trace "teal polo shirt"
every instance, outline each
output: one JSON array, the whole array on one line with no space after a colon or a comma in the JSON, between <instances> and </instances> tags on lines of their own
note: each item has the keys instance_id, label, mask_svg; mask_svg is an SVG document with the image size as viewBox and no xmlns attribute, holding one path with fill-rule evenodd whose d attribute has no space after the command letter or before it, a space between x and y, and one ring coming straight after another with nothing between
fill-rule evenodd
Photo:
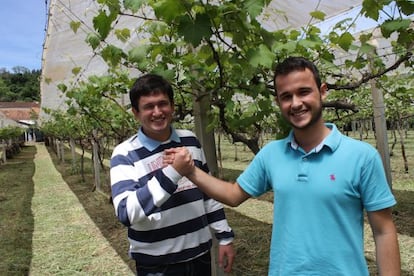
<instances>
[{"instance_id":1,"label":"teal polo shirt","mask_svg":"<svg viewBox=\"0 0 414 276\"><path fill-rule=\"evenodd\" d=\"M306 153L295 143L292 131L286 139L273 141L264 146L237 180L242 189L252 196L258 196L270 190L274 191L274 214L270 254L269 275L368 275L368 270L364 255L363 210L374 211L394 206L396 202L387 182L381 159L376 149L369 144L348 137L340 133L334 124L325 124L331 129L330 133L318 147Z\"/></svg>"}]
</instances>

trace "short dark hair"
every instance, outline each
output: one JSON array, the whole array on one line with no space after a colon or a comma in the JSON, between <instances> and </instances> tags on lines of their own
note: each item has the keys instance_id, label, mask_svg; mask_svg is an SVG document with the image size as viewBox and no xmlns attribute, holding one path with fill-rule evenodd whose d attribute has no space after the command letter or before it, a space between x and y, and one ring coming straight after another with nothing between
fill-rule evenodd
<instances>
[{"instance_id":1,"label":"short dark hair","mask_svg":"<svg viewBox=\"0 0 414 276\"><path fill-rule=\"evenodd\" d=\"M282 75L286 75L294 71L303 71L307 68L308 69L313 73L314 79L318 87L319 88L320 88L322 83L321 80L318 69L317 68L314 63L303 57L298 57L292 56L287 58L276 66L275 72L274 75L274 86L276 91L276 77ZM276 94L277 96L277 90L276 92L275 90Z\"/></svg>"},{"instance_id":2,"label":"short dark hair","mask_svg":"<svg viewBox=\"0 0 414 276\"><path fill-rule=\"evenodd\" d=\"M129 92L129 95L132 108L133 108L137 111L139 110L138 105L139 100L141 96L148 96L154 94L162 93L163 94L167 94L169 99L172 105L174 98L174 93L171 84L165 79L162 76L154 74L147 74L137 78Z\"/></svg>"}]
</instances>

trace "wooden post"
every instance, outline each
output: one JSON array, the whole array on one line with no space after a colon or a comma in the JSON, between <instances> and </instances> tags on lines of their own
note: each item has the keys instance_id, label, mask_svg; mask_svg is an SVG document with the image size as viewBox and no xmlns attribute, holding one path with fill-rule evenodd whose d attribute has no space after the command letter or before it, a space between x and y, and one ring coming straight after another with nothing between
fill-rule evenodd
<instances>
[{"instance_id":1,"label":"wooden post","mask_svg":"<svg viewBox=\"0 0 414 276\"><path fill-rule=\"evenodd\" d=\"M4 142L1 146L1 154L2 152L1 156L3 163L6 163L7 159L7 157L6 153L7 147L5 143Z\"/></svg>"},{"instance_id":2,"label":"wooden post","mask_svg":"<svg viewBox=\"0 0 414 276\"><path fill-rule=\"evenodd\" d=\"M61 144L60 145L60 140L57 139L56 142L55 146L56 148L56 153L59 161L60 159L61 161L61 152L60 148Z\"/></svg>"},{"instance_id":3,"label":"wooden post","mask_svg":"<svg viewBox=\"0 0 414 276\"><path fill-rule=\"evenodd\" d=\"M210 109L210 97L208 93L204 91L201 87L193 88L194 95L197 95L193 99L193 112L194 118L195 132L203 148L206 158L211 174L217 177L219 172L217 162L216 144L215 143L214 131L207 132L207 127L209 123L208 118L208 113ZM218 263L218 258L217 254L218 250L218 243L213 234L213 245L211 254L212 258L212 276L221 276L225 273L219 268Z\"/></svg>"},{"instance_id":4,"label":"wooden post","mask_svg":"<svg viewBox=\"0 0 414 276\"><path fill-rule=\"evenodd\" d=\"M209 123L208 115L207 115L210 110L210 97L208 93L197 90L198 91L193 91L197 95L193 101L193 112L194 118L195 132L203 148L206 158L211 174L217 177L218 176L218 172L217 157L215 139L214 135L214 131L207 131L207 127Z\"/></svg>"},{"instance_id":5,"label":"wooden post","mask_svg":"<svg viewBox=\"0 0 414 276\"><path fill-rule=\"evenodd\" d=\"M60 147L59 145L60 153L60 159L63 164L65 161L65 148L64 143L61 139L59 142Z\"/></svg>"},{"instance_id":6,"label":"wooden post","mask_svg":"<svg viewBox=\"0 0 414 276\"><path fill-rule=\"evenodd\" d=\"M382 90L378 89L377 84L375 79L371 79L370 81L373 104L374 118L376 138L377 148L381 156L384 168L389 186L392 188L392 179L390 161L390 156L388 144L387 128L386 124L384 100ZM370 61L371 67L371 71L373 71L373 64L372 57Z\"/></svg>"},{"instance_id":7,"label":"wooden post","mask_svg":"<svg viewBox=\"0 0 414 276\"><path fill-rule=\"evenodd\" d=\"M371 80L371 89L373 101L374 119L375 125L376 141L378 150L381 156L384 168L389 186L392 188L392 179L390 163L390 157L388 143L387 129L386 125L385 112L384 101L382 91L378 89L376 84L376 80Z\"/></svg>"},{"instance_id":8,"label":"wooden post","mask_svg":"<svg viewBox=\"0 0 414 276\"><path fill-rule=\"evenodd\" d=\"M100 167L99 156L98 154L99 150L98 145L95 140L97 137L97 129L93 130L93 137L92 141L93 151L93 158L94 170L95 184L96 190L101 191L100 172Z\"/></svg>"},{"instance_id":9,"label":"wooden post","mask_svg":"<svg viewBox=\"0 0 414 276\"><path fill-rule=\"evenodd\" d=\"M74 169L75 167L77 162L76 153L76 144L74 139L72 138L70 138L69 142L71 151L72 159L72 165Z\"/></svg>"}]
</instances>

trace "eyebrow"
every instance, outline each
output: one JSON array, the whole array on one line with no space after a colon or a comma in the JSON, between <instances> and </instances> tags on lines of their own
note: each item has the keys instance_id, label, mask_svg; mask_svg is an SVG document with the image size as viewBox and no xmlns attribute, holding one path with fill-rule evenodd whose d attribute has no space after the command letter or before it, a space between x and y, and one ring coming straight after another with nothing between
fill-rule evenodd
<instances>
[{"instance_id":1,"label":"eyebrow","mask_svg":"<svg viewBox=\"0 0 414 276\"><path fill-rule=\"evenodd\" d=\"M143 105L142 106L142 107L146 107L158 105L163 104L170 104L170 101L168 100L159 100L159 101L147 103Z\"/></svg>"}]
</instances>

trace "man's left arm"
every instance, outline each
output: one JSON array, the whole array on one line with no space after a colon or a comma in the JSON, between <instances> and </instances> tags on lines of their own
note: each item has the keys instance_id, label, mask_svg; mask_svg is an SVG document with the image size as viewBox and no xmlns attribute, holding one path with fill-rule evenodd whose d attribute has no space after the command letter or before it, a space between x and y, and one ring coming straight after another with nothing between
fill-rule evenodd
<instances>
[{"instance_id":1,"label":"man's left arm","mask_svg":"<svg viewBox=\"0 0 414 276\"><path fill-rule=\"evenodd\" d=\"M387 208L380 210L367 212L369 221L373 234L375 242L376 250L376 256L379 275L384 276L397 276L401 274L401 268L399 247L398 242L397 231L392 218L391 208Z\"/></svg>"}]
</instances>

